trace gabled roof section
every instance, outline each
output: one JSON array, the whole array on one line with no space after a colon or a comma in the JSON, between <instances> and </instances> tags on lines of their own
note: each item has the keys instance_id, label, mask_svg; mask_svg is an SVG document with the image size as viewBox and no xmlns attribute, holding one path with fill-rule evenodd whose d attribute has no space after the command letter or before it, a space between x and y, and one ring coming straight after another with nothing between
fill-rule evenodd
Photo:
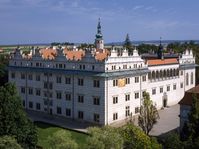
<instances>
[{"instance_id":1,"label":"gabled roof section","mask_svg":"<svg viewBox=\"0 0 199 149\"><path fill-rule=\"evenodd\" d=\"M163 65L178 64L180 63L178 62L177 58L172 58L170 59L157 59L147 60L148 66L152 66Z\"/></svg>"},{"instance_id":2,"label":"gabled roof section","mask_svg":"<svg viewBox=\"0 0 199 149\"><path fill-rule=\"evenodd\" d=\"M193 101L192 101L194 93L199 101L199 85L198 85L194 87L185 92L185 94L181 101L178 103L181 105L186 105L191 106Z\"/></svg>"}]
</instances>

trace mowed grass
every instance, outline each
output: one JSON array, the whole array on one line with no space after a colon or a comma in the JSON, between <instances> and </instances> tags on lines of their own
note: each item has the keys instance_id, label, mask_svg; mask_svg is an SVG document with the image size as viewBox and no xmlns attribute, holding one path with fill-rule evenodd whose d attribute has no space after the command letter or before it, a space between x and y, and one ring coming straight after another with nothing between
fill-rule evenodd
<instances>
[{"instance_id":1,"label":"mowed grass","mask_svg":"<svg viewBox=\"0 0 199 149\"><path fill-rule=\"evenodd\" d=\"M44 149L48 149L49 147L49 143L48 145L47 138L50 136L52 136L52 134L59 130L67 131L71 133L72 139L74 139L77 143L80 148L85 145L86 139L88 136L87 134L81 133L74 131L66 129L61 128L56 126L45 123L39 122L35 122L36 127L37 125L38 131L38 146L40 146L44 148Z\"/></svg>"}]
</instances>

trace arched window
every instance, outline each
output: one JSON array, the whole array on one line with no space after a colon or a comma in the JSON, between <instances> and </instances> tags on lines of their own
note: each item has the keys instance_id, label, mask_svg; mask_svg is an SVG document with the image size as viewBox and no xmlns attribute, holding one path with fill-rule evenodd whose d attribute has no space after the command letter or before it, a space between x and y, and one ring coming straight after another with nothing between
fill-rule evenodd
<instances>
[{"instance_id":1,"label":"arched window","mask_svg":"<svg viewBox=\"0 0 199 149\"><path fill-rule=\"evenodd\" d=\"M159 76L161 80L163 78L163 74L162 70L160 70L160 73Z\"/></svg>"},{"instance_id":2,"label":"arched window","mask_svg":"<svg viewBox=\"0 0 199 149\"><path fill-rule=\"evenodd\" d=\"M148 79L151 80L151 72L149 72L148 75Z\"/></svg>"},{"instance_id":3,"label":"arched window","mask_svg":"<svg viewBox=\"0 0 199 149\"><path fill-rule=\"evenodd\" d=\"M163 76L165 79L167 77L167 73L165 69L164 71Z\"/></svg>"},{"instance_id":4,"label":"arched window","mask_svg":"<svg viewBox=\"0 0 199 149\"><path fill-rule=\"evenodd\" d=\"M156 79L159 79L159 71L156 71Z\"/></svg>"},{"instance_id":5,"label":"arched window","mask_svg":"<svg viewBox=\"0 0 199 149\"><path fill-rule=\"evenodd\" d=\"M179 76L179 69L176 70L176 75Z\"/></svg>"},{"instance_id":6,"label":"arched window","mask_svg":"<svg viewBox=\"0 0 199 149\"><path fill-rule=\"evenodd\" d=\"M176 76L176 69L173 69L173 75Z\"/></svg>"},{"instance_id":7,"label":"arched window","mask_svg":"<svg viewBox=\"0 0 199 149\"><path fill-rule=\"evenodd\" d=\"M170 77L173 77L173 72L171 68L170 71Z\"/></svg>"},{"instance_id":8,"label":"arched window","mask_svg":"<svg viewBox=\"0 0 199 149\"><path fill-rule=\"evenodd\" d=\"M152 74L152 79L156 80L155 79L155 71L153 71Z\"/></svg>"},{"instance_id":9,"label":"arched window","mask_svg":"<svg viewBox=\"0 0 199 149\"><path fill-rule=\"evenodd\" d=\"M167 78L170 77L170 72L171 71L167 70L167 77L166 75Z\"/></svg>"}]
</instances>

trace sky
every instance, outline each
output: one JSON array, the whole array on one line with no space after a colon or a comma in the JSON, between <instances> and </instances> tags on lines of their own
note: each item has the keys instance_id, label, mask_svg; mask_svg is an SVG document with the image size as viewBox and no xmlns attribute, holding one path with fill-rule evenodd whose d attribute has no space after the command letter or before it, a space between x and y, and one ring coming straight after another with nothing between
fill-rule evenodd
<instances>
[{"instance_id":1,"label":"sky","mask_svg":"<svg viewBox=\"0 0 199 149\"><path fill-rule=\"evenodd\" d=\"M65 42L72 42L93 43L95 38L97 24L98 22L98 18L101 18L102 31L105 43L112 42L117 42L124 41L127 33L129 34L132 41L145 40L159 40L160 36L164 40L199 40L199 0L0 0L0 44L15 44L38 43Z\"/></svg>"}]
</instances>

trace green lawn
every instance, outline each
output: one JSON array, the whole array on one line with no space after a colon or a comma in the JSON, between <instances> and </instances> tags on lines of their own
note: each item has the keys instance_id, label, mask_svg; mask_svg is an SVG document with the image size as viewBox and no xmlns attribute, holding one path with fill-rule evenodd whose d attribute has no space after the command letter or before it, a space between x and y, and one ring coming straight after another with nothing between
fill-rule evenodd
<instances>
[{"instance_id":1,"label":"green lawn","mask_svg":"<svg viewBox=\"0 0 199 149\"><path fill-rule=\"evenodd\" d=\"M49 145L47 141L48 136L50 136L55 132L59 130L68 131L71 133L73 139L76 141L79 146L80 147L84 145L86 141L86 139L88 136L88 135L74 131L66 129L61 128L56 126L44 123L38 122L35 123L35 124L38 128L38 145L43 147L44 149L48 149L49 147Z\"/></svg>"}]
</instances>

